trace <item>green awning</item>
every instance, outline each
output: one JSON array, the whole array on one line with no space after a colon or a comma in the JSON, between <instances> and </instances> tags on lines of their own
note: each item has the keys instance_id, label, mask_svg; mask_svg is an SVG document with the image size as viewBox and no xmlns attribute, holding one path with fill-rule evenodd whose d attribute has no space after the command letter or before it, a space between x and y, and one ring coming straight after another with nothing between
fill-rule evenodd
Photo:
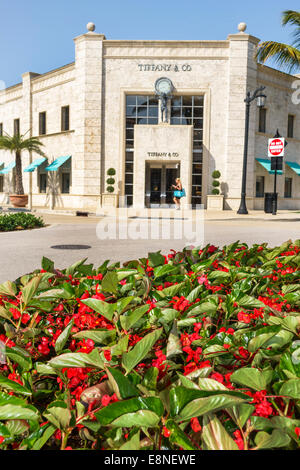
<instances>
[{"instance_id":1,"label":"green awning","mask_svg":"<svg viewBox=\"0 0 300 470\"><path fill-rule=\"evenodd\" d=\"M61 165L62 166L69 158L70 160L71 156L62 156L58 158L48 166L44 169L47 171L57 171Z\"/></svg>"},{"instance_id":2,"label":"green awning","mask_svg":"<svg viewBox=\"0 0 300 470\"><path fill-rule=\"evenodd\" d=\"M15 161L10 162L7 166L8 167L3 168L0 172L0 174L6 174L10 172L15 166Z\"/></svg>"},{"instance_id":3,"label":"green awning","mask_svg":"<svg viewBox=\"0 0 300 470\"><path fill-rule=\"evenodd\" d=\"M262 165L264 169L268 171L269 174L275 174L275 171L273 170L271 170L271 159L256 158L256 161ZM280 169L279 171L278 169L277 174L283 174L283 173Z\"/></svg>"},{"instance_id":4,"label":"green awning","mask_svg":"<svg viewBox=\"0 0 300 470\"><path fill-rule=\"evenodd\" d=\"M24 172L32 172L46 160L46 158L42 157L35 160L28 166L24 169Z\"/></svg>"},{"instance_id":5,"label":"green awning","mask_svg":"<svg viewBox=\"0 0 300 470\"><path fill-rule=\"evenodd\" d=\"M300 176L300 165L298 163L294 162L292 162L286 161L285 163L298 175Z\"/></svg>"}]
</instances>

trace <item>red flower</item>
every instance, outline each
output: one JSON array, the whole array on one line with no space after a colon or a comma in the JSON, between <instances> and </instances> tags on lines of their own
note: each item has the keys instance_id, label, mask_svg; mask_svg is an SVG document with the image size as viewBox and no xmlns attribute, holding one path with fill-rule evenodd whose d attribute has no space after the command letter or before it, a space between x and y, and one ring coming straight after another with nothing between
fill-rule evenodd
<instances>
[{"instance_id":1,"label":"red flower","mask_svg":"<svg viewBox=\"0 0 300 470\"><path fill-rule=\"evenodd\" d=\"M240 430L236 430L233 434L234 434L235 438L234 440L239 448L240 450L244 450L244 443Z\"/></svg>"},{"instance_id":2,"label":"red flower","mask_svg":"<svg viewBox=\"0 0 300 470\"><path fill-rule=\"evenodd\" d=\"M171 433L169 429L167 429L164 425L163 429L163 433L164 437L168 438L169 436L170 438Z\"/></svg>"},{"instance_id":3,"label":"red flower","mask_svg":"<svg viewBox=\"0 0 300 470\"><path fill-rule=\"evenodd\" d=\"M0 446L2 444L5 439L3 436L0 436Z\"/></svg>"},{"instance_id":4,"label":"red flower","mask_svg":"<svg viewBox=\"0 0 300 470\"><path fill-rule=\"evenodd\" d=\"M218 373L214 373L211 375L211 379L213 379L221 383L225 382L224 381L224 378L222 374Z\"/></svg>"},{"instance_id":5,"label":"red flower","mask_svg":"<svg viewBox=\"0 0 300 470\"><path fill-rule=\"evenodd\" d=\"M192 418L191 421L190 420L192 430L196 433L200 432L202 429L202 428L199 422L198 418L194 417L196 418Z\"/></svg>"},{"instance_id":6,"label":"red flower","mask_svg":"<svg viewBox=\"0 0 300 470\"><path fill-rule=\"evenodd\" d=\"M238 319L239 321L247 324L250 323L251 319L250 320L250 315L244 312L239 312L238 315Z\"/></svg>"},{"instance_id":7,"label":"red flower","mask_svg":"<svg viewBox=\"0 0 300 470\"><path fill-rule=\"evenodd\" d=\"M104 353L103 351L104 356L107 361L111 361L112 356L111 355L110 350L104 350Z\"/></svg>"},{"instance_id":8,"label":"red flower","mask_svg":"<svg viewBox=\"0 0 300 470\"><path fill-rule=\"evenodd\" d=\"M101 401L103 407L104 405L104 407L108 405L109 404L111 400L109 395L103 395Z\"/></svg>"},{"instance_id":9,"label":"red flower","mask_svg":"<svg viewBox=\"0 0 300 470\"><path fill-rule=\"evenodd\" d=\"M300 434L300 427L296 427L295 430L294 430L299 440Z\"/></svg>"}]
</instances>

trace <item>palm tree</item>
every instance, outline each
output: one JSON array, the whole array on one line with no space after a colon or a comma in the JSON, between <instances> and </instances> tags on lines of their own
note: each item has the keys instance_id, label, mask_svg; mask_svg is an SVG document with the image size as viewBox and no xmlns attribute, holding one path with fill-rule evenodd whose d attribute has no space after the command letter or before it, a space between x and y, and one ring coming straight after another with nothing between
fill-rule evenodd
<instances>
[{"instance_id":1,"label":"palm tree","mask_svg":"<svg viewBox=\"0 0 300 470\"><path fill-rule=\"evenodd\" d=\"M291 10L287 10L282 13L282 26L291 25L295 27L295 31L293 33L293 40L292 45L289 45L277 42L270 41L266 41L259 44L256 56L259 61L263 63L269 58L273 58L279 67L285 69L290 73L295 72L300 70L300 12Z\"/></svg>"},{"instance_id":2,"label":"palm tree","mask_svg":"<svg viewBox=\"0 0 300 470\"><path fill-rule=\"evenodd\" d=\"M13 136L7 134L0 137L0 149L8 150L12 153L15 153L15 161L16 165L15 178L15 195L24 195L21 154L23 150L36 153L44 157L44 153L41 149L41 146L44 144L34 137L26 138L25 137L26 134L23 135L17 134Z\"/></svg>"}]
</instances>

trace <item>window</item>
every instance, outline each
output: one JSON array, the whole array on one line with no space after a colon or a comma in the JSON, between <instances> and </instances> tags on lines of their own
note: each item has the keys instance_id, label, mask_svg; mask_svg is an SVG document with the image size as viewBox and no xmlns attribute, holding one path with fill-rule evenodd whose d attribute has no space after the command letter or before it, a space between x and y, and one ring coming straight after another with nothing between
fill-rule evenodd
<instances>
[{"instance_id":1,"label":"window","mask_svg":"<svg viewBox=\"0 0 300 470\"><path fill-rule=\"evenodd\" d=\"M19 135L20 133L20 119L15 119L14 122L14 135Z\"/></svg>"},{"instance_id":2,"label":"window","mask_svg":"<svg viewBox=\"0 0 300 470\"><path fill-rule=\"evenodd\" d=\"M266 132L266 115L267 111L266 108L259 108L259 126L258 131L264 133Z\"/></svg>"},{"instance_id":3,"label":"window","mask_svg":"<svg viewBox=\"0 0 300 470\"><path fill-rule=\"evenodd\" d=\"M39 192L42 193L46 193L47 191L47 174L45 173L40 173L39 176Z\"/></svg>"},{"instance_id":4,"label":"window","mask_svg":"<svg viewBox=\"0 0 300 470\"><path fill-rule=\"evenodd\" d=\"M70 128L70 108L69 106L65 106L61 108L61 131L68 131Z\"/></svg>"},{"instance_id":5,"label":"window","mask_svg":"<svg viewBox=\"0 0 300 470\"><path fill-rule=\"evenodd\" d=\"M192 173L192 205L201 204L202 192L202 171L203 149L203 115L204 97L203 95L195 96L188 96L185 95L181 96L176 96L171 99L171 124L180 125L193 125L194 128L193 133L193 150Z\"/></svg>"},{"instance_id":6,"label":"window","mask_svg":"<svg viewBox=\"0 0 300 470\"><path fill-rule=\"evenodd\" d=\"M71 179L71 159L68 159L61 167L60 172L61 174L60 179L61 189L61 193L66 194L70 193Z\"/></svg>"},{"instance_id":7,"label":"window","mask_svg":"<svg viewBox=\"0 0 300 470\"><path fill-rule=\"evenodd\" d=\"M145 124L154 125L158 124L158 96L138 95L126 95L126 126L125 133L126 131L125 142L126 149L125 160L125 194L127 197L127 205L132 205L133 201L133 171L134 162L133 164L134 140L134 124Z\"/></svg>"},{"instance_id":8,"label":"window","mask_svg":"<svg viewBox=\"0 0 300 470\"><path fill-rule=\"evenodd\" d=\"M4 179L3 175L0 175L0 192L1 194L4 190Z\"/></svg>"},{"instance_id":9,"label":"window","mask_svg":"<svg viewBox=\"0 0 300 470\"><path fill-rule=\"evenodd\" d=\"M256 197L264 197L264 176L257 176L256 179Z\"/></svg>"},{"instance_id":10,"label":"window","mask_svg":"<svg viewBox=\"0 0 300 470\"><path fill-rule=\"evenodd\" d=\"M294 137L294 115L288 115L288 124L287 133L287 137L292 138Z\"/></svg>"},{"instance_id":11,"label":"window","mask_svg":"<svg viewBox=\"0 0 300 470\"><path fill-rule=\"evenodd\" d=\"M3 136L3 123L0 123L0 136Z\"/></svg>"},{"instance_id":12,"label":"window","mask_svg":"<svg viewBox=\"0 0 300 470\"><path fill-rule=\"evenodd\" d=\"M45 135L46 133L46 112L43 112L39 113L39 135Z\"/></svg>"},{"instance_id":13,"label":"window","mask_svg":"<svg viewBox=\"0 0 300 470\"><path fill-rule=\"evenodd\" d=\"M70 191L70 173L62 173L61 188L61 193L69 193Z\"/></svg>"},{"instance_id":14,"label":"window","mask_svg":"<svg viewBox=\"0 0 300 470\"><path fill-rule=\"evenodd\" d=\"M288 177L285 178L284 196L286 198L291 198L292 196L292 178Z\"/></svg>"}]
</instances>

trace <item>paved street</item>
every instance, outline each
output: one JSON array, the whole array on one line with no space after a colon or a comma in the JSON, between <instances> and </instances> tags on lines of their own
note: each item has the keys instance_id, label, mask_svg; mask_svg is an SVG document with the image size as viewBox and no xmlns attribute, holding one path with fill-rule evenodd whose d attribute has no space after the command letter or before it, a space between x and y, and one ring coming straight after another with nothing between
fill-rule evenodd
<instances>
[{"instance_id":1,"label":"paved street","mask_svg":"<svg viewBox=\"0 0 300 470\"><path fill-rule=\"evenodd\" d=\"M44 214L43 217L48 226L44 228L31 231L0 233L0 253L1 257L0 282L8 280L14 280L21 275L40 267L40 262L43 255L55 261L56 267L63 268L83 258L88 257L88 261L98 266L106 259L114 261L125 261L145 256L148 252L160 250L165 254L171 249L182 249L185 244L182 240L159 239L147 240L124 239L120 240L102 240L97 237L97 224L105 219L93 217L80 217ZM205 218L204 225L204 243L211 243L217 245L228 244L237 240L245 241L249 244L266 241L272 246L279 244L289 239L295 240L300 237L300 213L279 214L272 218L254 213L238 218L232 213L227 212L220 215L211 215ZM71 250L50 248L56 245L70 245L85 245L91 248ZM142 227L147 225L147 220L140 219ZM102 232L103 226L98 227L98 233ZM180 216L174 221L178 225ZM107 217L104 222L110 222ZM164 221L158 221L159 226ZM120 223L126 224L126 220Z\"/></svg>"}]
</instances>

